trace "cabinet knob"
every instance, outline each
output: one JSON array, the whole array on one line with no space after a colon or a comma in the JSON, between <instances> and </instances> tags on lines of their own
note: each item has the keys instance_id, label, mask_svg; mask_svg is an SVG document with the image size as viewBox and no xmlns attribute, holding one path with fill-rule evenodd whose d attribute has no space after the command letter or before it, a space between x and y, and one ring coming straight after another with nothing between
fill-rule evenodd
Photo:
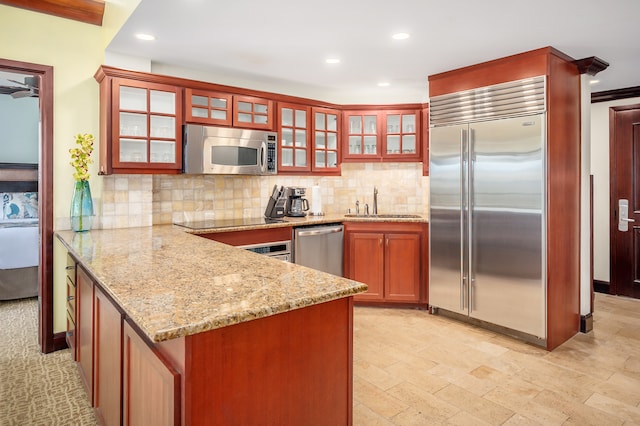
<instances>
[{"instance_id":1,"label":"cabinet knob","mask_svg":"<svg viewBox=\"0 0 640 426\"><path fill-rule=\"evenodd\" d=\"M75 297L70 295L68 296L67 297L67 301L71 301L75 299Z\"/></svg>"}]
</instances>

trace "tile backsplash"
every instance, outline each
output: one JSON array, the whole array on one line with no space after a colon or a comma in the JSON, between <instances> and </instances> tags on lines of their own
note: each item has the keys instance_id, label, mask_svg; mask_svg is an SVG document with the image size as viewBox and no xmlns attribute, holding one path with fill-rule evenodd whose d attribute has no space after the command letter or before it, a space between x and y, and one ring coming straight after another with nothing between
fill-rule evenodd
<instances>
[{"instance_id":1,"label":"tile backsplash","mask_svg":"<svg viewBox=\"0 0 640 426\"><path fill-rule=\"evenodd\" d=\"M209 219L224 219L236 217L262 217L269 196L274 185L307 187L307 197L311 203L311 186L320 185L323 211L327 214L345 214L349 208L354 212L357 199L363 212L365 202L372 206L374 186L378 188L378 213L406 213L426 215L428 204L428 177L422 176L422 163L342 163L342 176L241 176L197 175L118 175L104 176L101 215L94 223L97 228L120 228Z\"/></svg>"}]
</instances>

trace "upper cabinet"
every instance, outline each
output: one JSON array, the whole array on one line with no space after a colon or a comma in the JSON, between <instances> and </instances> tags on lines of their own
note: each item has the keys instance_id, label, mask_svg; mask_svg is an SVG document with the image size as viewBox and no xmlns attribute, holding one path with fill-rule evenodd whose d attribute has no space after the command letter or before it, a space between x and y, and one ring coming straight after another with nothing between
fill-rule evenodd
<instances>
[{"instance_id":1,"label":"upper cabinet","mask_svg":"<svg viewBox=\"0 0 640 426\"><path fill-rule=\"evenodd\" d=\"M232 94L228 93L187 88L185 92L185 122L209 125L218 125L257 129L274 130L274 101L265 98Z\"/></svg>"},{"instance_id":2,"label":"upper cabinet","mask_svg":"<svg viewBox=\"0 0 640 426\"><path fill-rule=\"evenodd\" d=\"M233 125L236 127L250 128L268 130L273 130L274 126L273 113L274 101L263 98L247 96L233 95Z\"/></svg>"},{"instance_id":3,"label":"upper cabinet","mask_svg":"<svg viewBox=\"0 0 640 426\"><path fill-rule=\"evenodd\" d=\"M291 104L278 103L279 119L278 131L279 133L278 172L307 172L311 171L311 153L309 141L310 139L310 107Z\"/></svg>"},{"instance_id":4,"label":"upper cabinet","mask_svg":"<svg viewBox=\"0 0 640 426\"><path fill-rule=\"evenodd\" d=\"M198 90L187 88L185 91L185 122L194 123L216 125L224 125L228 126L232 124L232 95L223 93Z\"/></svg>"},{"instance_id":5,"label":"upper cabinet","mask_svg":"<svg viewBox=\"0 0 640 426\"><path fill-rule=\"evenodd\" d=\"M343 133L346 141L342 159L346 162L393 161L422 161L422 117L421 110L417 107L410 108L394 110L376 109L357 111L348 110L344 111L344 120Z\"/></svg>"},{"instance_id":6,"label":"upper cabinet","mask_svg":"<svg viewBox=\"0 0 640 426\"><path fill-rule=\"evenodd\" d=\"M280 139L279 152L279 173L285 173L335 175L340 174L340 154L339 134L341 114L339 110L281 103L278 104L279 117L278 130Z\"/></svg>"},{"instance_id":7,"label":"upper cabinet","mask_svg":"<svg viewBox=\"0 0 640 426\"><path fill-rule=\"evenodd\" d=\"M174 86L112 76L99 72L96 77L100 83L101 103L100 174L125 173L179 173L182 167L182 153L181 130L183 121L182 112L182 88Z\"/></svg>"},{"instance_id":8,"label":"upper cabinet","mask_svg":"<svg viewBox=\"0 0 640 426\"><path fill-rule=\"evenodd\" d=\"M313 120L313 133L312 170L317 173L322 174L340 174L340 132L339 134L341 116L340 111L328 108L316 108L312 108Z\"/></svg>"}]
</instances>

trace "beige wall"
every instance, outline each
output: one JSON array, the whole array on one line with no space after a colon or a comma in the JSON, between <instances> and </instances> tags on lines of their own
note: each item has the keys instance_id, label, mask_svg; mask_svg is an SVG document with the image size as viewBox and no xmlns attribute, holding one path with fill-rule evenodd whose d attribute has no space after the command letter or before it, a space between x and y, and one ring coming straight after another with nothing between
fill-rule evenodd
<instances>
[{"instance_id":1,"label":"beige wall","mask_svg":"<svg viewBox=\"0 0 640 426\"><path fill-rule=\"evenodd\" d=\"M631 98L609 102L596 103L591 105L591 172L594 176L594 279L609 282L610 278L610 247L609 228L610 224L609 217L610 204L609 155L609 108L615 106L640 104L640 98Z\"/></svg>"},{"instance_id":2,"label":"beige wall","mask_svg":"<svg viewBox=\"0 0 640 426\"><path fill-rule=\"evenodd\" d=\"M54 182L54 229L69 229L69 207L74 183L68 150L74 146L74 135L81 132L99 134L99 89L93 75L103 61L105 44L112 38L139 0L121 0L107 3L103 27L101 27L12 7L0 5L0 58L51 66L54 74L53 126L54 162L53 178ZM60 332L66 329L64 270L65 258L58 249L54 253L54 332ZM97 177L97 163L91 167L92 195L99 200L102 192L101 180ZM93 155L98 163L97 152Z\"/></svg>"}]
</instances>

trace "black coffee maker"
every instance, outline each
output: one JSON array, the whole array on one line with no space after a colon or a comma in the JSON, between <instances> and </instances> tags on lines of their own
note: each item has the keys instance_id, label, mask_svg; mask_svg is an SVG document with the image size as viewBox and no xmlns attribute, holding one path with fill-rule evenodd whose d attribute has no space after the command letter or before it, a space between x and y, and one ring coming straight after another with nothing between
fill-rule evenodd
<instances>
[{"instance_id":1,"label":"black coffee maker","mask_svg":"<svg viewBox=\"0 0 640 426\"><path fill-rule=\"evenodd\" d=\"M286 216L293 217L302 217L307 216L305 212L309 210L309 204L307 199L303 198L306 192L305 188L297 187L287 187L287 199L285 212Z\"/></svg>"}]
</instances>

